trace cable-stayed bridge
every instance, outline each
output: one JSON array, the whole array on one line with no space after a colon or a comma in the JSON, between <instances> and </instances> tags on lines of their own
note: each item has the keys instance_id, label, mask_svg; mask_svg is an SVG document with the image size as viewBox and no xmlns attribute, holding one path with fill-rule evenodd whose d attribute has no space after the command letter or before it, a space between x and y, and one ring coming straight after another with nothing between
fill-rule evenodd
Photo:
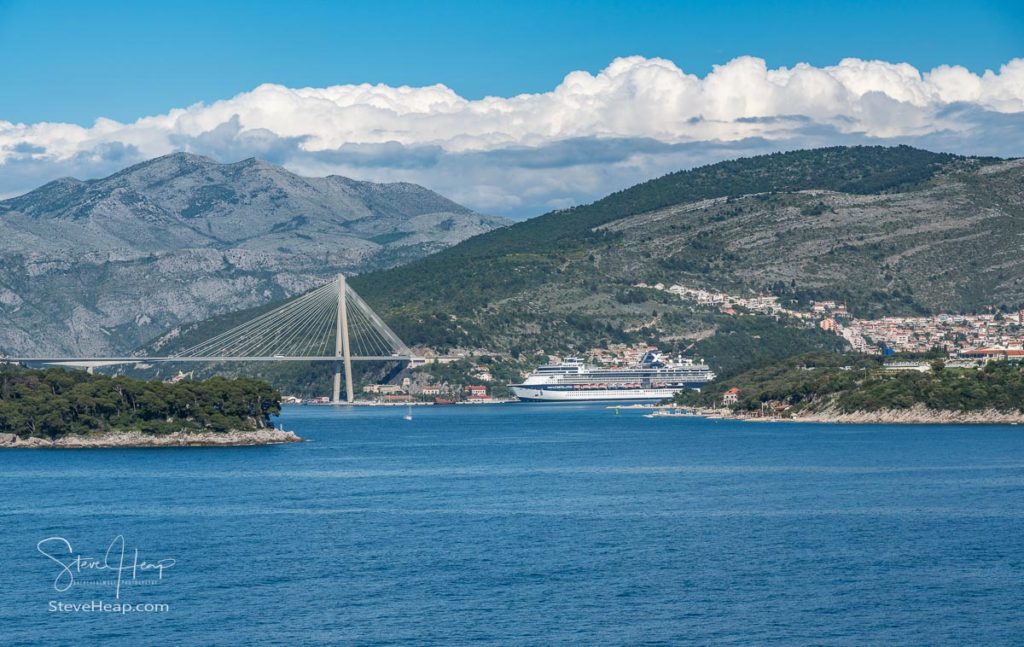
<instances>
[{"instance_id":1,"label":"cable-stayed bridge","mask_svg":"<svg viewBox=\"0 0 1024 647\"><path fill-rule=\"evenodd\" d=\"M91 368L106 365L167 362L197 362L332 361L335 365L332 400L339 403L342 377L346 388L346 401L352 402L354 398L351 362L356 361L421 361L352 288L342 274L336 280L202 342L172 353L160 356L94 357L2 357L1 362L31 362Z\"/></svg>"}]
</instances>

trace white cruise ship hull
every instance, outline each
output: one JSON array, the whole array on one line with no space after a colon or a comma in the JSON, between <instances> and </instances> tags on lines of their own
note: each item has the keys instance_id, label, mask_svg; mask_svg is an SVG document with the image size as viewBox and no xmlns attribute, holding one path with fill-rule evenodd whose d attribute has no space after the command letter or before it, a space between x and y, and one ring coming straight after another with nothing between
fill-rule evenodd
<instances>
[{"instance_id":1,"label":"white cruise ship hull","mask_svg":"<svg viewBox=\"0 0 1024 647\"><path fill-rule=\"evenodd\" d=\"M699 389L716 376L706 365L681 360L677 363L665 364L656 350L649 350L636 368L615 367L603 368L589 366L577 358L568 358L563 362L538 366L522 383L509 385L514 395L521 401L558 402L587 401L656 401L670 398L677 392L689 389Z\"/></svg>"},{"instance_id":2,"label":"white cruise ship hull","mask_svg":"<svg viewBox=\"0 0 1024 647\"><path fill-rule=\"evenodd\" d=\"M624 388L590 389L581 388L571 389L556 389L546 388L542 385L533 386L529 385L516 385L511 387L513 394L522 401L605 401L660 400L670 398L684 387L673 388Z\"/></svg>"}]
</instances>

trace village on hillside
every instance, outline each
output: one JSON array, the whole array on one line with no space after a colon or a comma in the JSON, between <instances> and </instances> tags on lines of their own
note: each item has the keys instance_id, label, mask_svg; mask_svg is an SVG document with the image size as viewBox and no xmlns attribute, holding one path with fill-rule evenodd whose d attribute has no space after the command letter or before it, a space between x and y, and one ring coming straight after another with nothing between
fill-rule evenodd
<instances>
[{"instance_id":1,"label":"village on hillside","mask_svg":"<svg viewBox=\"0 0 1024 647\"><path fill-rule=\"evenodd\" d=\"M766 295L743 297L710 290L673 285L639 283L635 287L664 291L701 306L714 308L725 314L737 315L744 311L780 316L815 322L821 329L843 337L855 351L870 354L882 354L926 352L938 349L945 351L949 359L963 361L1024 358L1024 311L1005 313L993 308L991 312L976 314L939 314L928 316L893 316L876 319L859 319L851 315L844 304L829 300L813 302L809 310L795 310L781 306L778 296Z\"/></svg>"}]
</instances>

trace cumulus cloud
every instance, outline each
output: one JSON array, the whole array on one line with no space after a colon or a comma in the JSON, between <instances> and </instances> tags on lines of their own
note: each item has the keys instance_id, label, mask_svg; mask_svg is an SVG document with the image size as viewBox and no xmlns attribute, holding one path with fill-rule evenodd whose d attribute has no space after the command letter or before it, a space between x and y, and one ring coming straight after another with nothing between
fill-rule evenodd
<instances>
[{"instance_id":1,"label":"cumulus cloud","mask_svg":"<svg viewBox=\"0 0 1024 647\"><path fill-rule=\"evenodd\" d=\"M530 215L583 200L671 170L743 154L840 143L911 143L955 152L1018 155L1024 132L1024 59L1014 59L997 70L978 75L960 66L941 66L924 73L907 64L847 59L831 67L768 68L762 58L740 57L718 66L701 79L663 58L618 58L597 74L572 71L550 92L468 100L443 85L414 88L367 84L295 89L269 83L226 100L175 109L126 124L102 118L89 127L59 123L16 124L0 120L0 193L10 195L66 173L95 177L129 163L179 150L203 153L227 162L255 155L307 174L337 173L378 181L399 180L420 182L480 210L511 215Z\"/></svg>"}]
</instances>

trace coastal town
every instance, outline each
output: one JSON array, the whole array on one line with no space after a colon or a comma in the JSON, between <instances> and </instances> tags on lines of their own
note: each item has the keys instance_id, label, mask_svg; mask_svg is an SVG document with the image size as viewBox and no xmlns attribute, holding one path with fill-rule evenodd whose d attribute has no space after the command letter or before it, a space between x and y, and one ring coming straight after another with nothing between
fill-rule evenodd
<instances>
[{"instance_id":1,"label":"coastal town","mask_svg":"<svg viewBox=\"0 0 1024 647\"><path fill-rule=\"evenodd\" d=\"M742 296L688 286L638 283L634 287L656 290L675 295L685 301L732 316L754 313L788 318L842 337L854 351L870 355L943 352L948 366L978 365L991 360L1024 360L1024 311L1005 312L993 307L988 312L972 314L938 314L926 316L889 316L877 319L863 319L853 316L844 304L834 300L815 301L803 310L784 306L777 295ZM509 401L507 394L497 396L491 391L502 382L492 375L492 367L474 361L470 353L462 352L459 359L469 383L438 381L423 373L412 373L389 383L364 385L362 402L382 405L429 404L467 404ZM604 367L626 367L638 365L646 354L658 349L646 343L613 343L587 350L583 355L589 364ZM885 363L886 370L929 370L930 363L898 360ZM286 402L328 404L331 399L323 397L306 400L289 396ZM564 359L551 354L546 361L556 365ZM452 363L457 358L445 358L444 363Z\"/></svg>"},{"instance_id":2,"label":"coastal town","mask_svg":"<svg viewBox=\"0 0 1024 647\"><path fill-rule=\"evenodd\" d=\"M776 295L761 295L743 297L710 290L674 285L638 283L636 287L668 292L697 305L715 309L727 315L737 316L745 311L803 320L844 338L853 350L868 354L920 353L941 350L952 360L1024 359L1024 311L1004 312L993 306L989 312L973 314L938 314L927 316L891 316L878 319L859 319L849 312L845 304L830 300L813 302L808 310L800 310L784 307Z\"/></svg>"}]
</instances>

